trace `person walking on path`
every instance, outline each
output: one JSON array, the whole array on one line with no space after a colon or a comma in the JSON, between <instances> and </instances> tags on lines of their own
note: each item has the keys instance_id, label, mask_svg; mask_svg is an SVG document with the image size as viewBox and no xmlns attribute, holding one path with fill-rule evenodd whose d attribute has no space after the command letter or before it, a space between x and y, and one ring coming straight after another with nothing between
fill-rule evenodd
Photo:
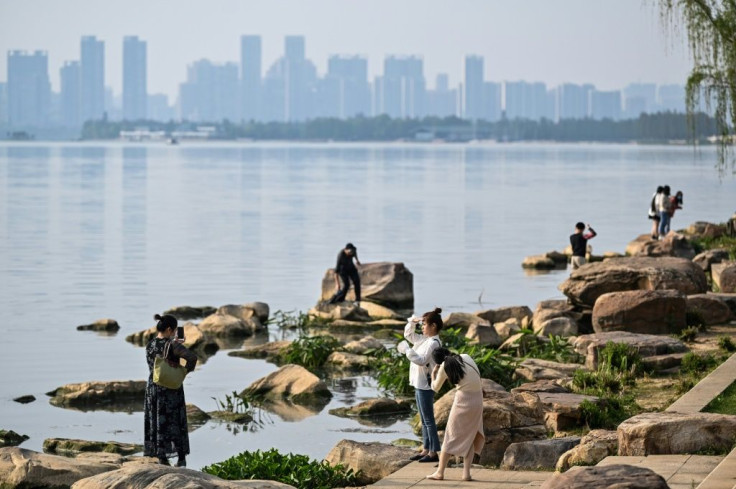
<instances>
[{"instance_id":1,"label":"person walking on path","mask_svg":"<svg viewBox=\"0 0 736 489\"><path fill-rule=\"evenodd\" d=\"M415 395L422 426L423 450L409 459L421 462L439 462L440 443L435 421L433 408L434 402L434 392L431 385L431 372L436 364L433 358L433 352L442 346L438 335L443 326L440 308L436 308L432 311L426 313L420 318L413 316L409 318L404 330L404 336L406 340L401 342L396 348L410 360L410 383L415 389ZM417 333L414 328L421 323L422 334ZM407 341L414 345L410 347Z\"/></svg>"},{"instance_id":2,"label":"person walking on path","mask_svg":"<svg viewBox=\"0 0 736 489\"><path fill-rule=\"evenodd\" d=\"M336 292L328 301L329 305L344 301L347 295L350 285L351 279L354 288L356 304L361 301L361 287L359 274L356 267L361 265L357 255L357 248L351 243L347 243L344 248L339 252L335 269L335 276ZM339 281L342 280L342 287Z\"/></svg>"},{"instance_id":3,"label":"person walking on path","mask_svg":"<svg viewBox=\"0 0 736 489\"><path fill-rule=\"evenodd\" d=\"M648 218L652 220L652 227L651 236L653 240L657 240L659 235L659 228L660 218L657 209L656 205L657 197L664 191L664 187L658 186L655 193L652 197L648 214Z\"/></svg>"},{"instance_id":4,"label":"person walking on path","mask_svg":"<svg viewBox=\"0 0 736 489\"><path fill-rule=\"evenodd\" d=\"M471 480L470 470L475 454L480 454L485 444L483 417L483 395L481 378L478 367L472 358L466 354L457 355L444 348L439 348L433 351L433 358L436 364L432 372L432 390L438 393L447 378L457 388L446 426L437 470L425 478L435 480L443 480L445 471L451 455L463 456L463 473L462 480L467 481Z\"/></svg>"},{"instance_id":5,"label":"person walking on path","mask_svg":"<svg viewBox=\"0 0 736 489\"><path fill-rule=\"evenodd\" d=\"M151 339L146 346L146 355L149 371L149 376L146 386L144 401L144 456L157 457L161 464L170 466L168 458L174 454L178 456L177 467L186 467L186 457L190 452L187 424L186 405L183 386L176 389L171 389L153 383L153 373L156 356L162 356L172 365L179 366L181 358L185 359L187 372L193 371L197 362L197 356L181 344L181 340L175 339L177 328L177 319L170 315L161 316L157 314L153 317L158 321L156 326L157 336Z\"/></svg>"},{"instance_id":6,"label":"person walking on path","mask_svg":"<svg viewBox=\"0 0 736 489\"><path fill-rule=\"evenodd\" d=\"M572 253L571 262L573 271L586 263L587 241L598 235L593 228L588 224L586 229L590 232L584 234L583 232L586 228L585 224L579 221L575 226L575 232L570 237L570 241L572 249Z\"/></svg>"},{"instance_id":7,"label":"person walking on path","mask_svg":"<svg viewBox=\"0 0 736 489\"><path fill-rule=\"evenodd\" d=\"M669 185L665 185L662 193L658 195L655 200L655 204L657 208L657 211L660 217L659 232L659 239L662 239L666 236L670 229L670 213L672 204L670 198L670 189Z\"/></svg>"}]
</instances>

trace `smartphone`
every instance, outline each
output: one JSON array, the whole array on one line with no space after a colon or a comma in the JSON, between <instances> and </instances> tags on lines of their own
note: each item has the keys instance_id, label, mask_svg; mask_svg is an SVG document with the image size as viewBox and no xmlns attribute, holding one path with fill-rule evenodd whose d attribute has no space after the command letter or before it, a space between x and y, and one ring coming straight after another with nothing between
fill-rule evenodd
<instances>
[{"instance_id":1,"label":"smartphone","mask_svg":"<svg viewBox=\"0 0 736 489\"><path fill-rule=\"evenodd\" d=\"M178 326L177 329L177 339L179 339L183 340L184 338L184 329L182 326Z\"/></svg>"}]
</instances>

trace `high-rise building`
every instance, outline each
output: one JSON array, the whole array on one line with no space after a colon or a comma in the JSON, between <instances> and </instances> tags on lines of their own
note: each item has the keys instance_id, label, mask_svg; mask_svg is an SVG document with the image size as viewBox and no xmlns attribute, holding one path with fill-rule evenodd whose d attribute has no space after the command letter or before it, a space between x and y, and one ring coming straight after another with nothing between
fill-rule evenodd
<instances>
[{"instance_id":1,"label":"high-rise building","mask_svg":"<svg viewBox=\"0 0 736 489\"><path fill-rule=\"evenodd\" d=\"M473 120L482 119L486 117L483 98L484 86L484 58L480 56L466 56L464 70L464 98L463 115L465 119Z\"/></svg>"},{"instance_id":2,"label":"high-rise building","mask_svg":"<svg viewBox=\"0 0 736 489\"><path fill-rule=\"evenodd\" d=\"M48 74L48 57L46 51L36 51L32 53L21 51L9 51L7 64L8 123L13 127L42 127L48 123L50 104L50 84Z\"/></svg>"},{"instance_id":3,"label":"high-rise building","mask_svg":"<svg viewBox=\"0 0 736 489\"><path fill-rule=\"evenodd\" d=\"M286 121L304 121L312 116L313 96L317 79L315 66L305 58L305 36L285 36L285 54L283 60L283 74L285 90L285 99L284 116Z\"/></svg>"},{"instance_id":4,"label":"high-rise building","mask_svg":"<svg viewBox=\"0 0 736 489\"><path fill-rule=\"evenodd\" d=\"M656 109L656 84L650 83L633 83L626 86L623 91L624 95L624 112L627 118L637 118L642 113L654 112Z\"/></svg>"},{"instance_id":5,"label":"high-rise building","mask_svg":"<svg viewBox=\"0 0 736 489\"><path fill-rule=\"evenodd\" d=\"M82 121L103 119L105 111L104 57L104 41L98 41L95 36L85 36L81 38L81 115Z\"/></svg>"},{"instance_id":6,"label":"high-rise building","mask_svg":"<svg viewBox=\"0 0 736 489\"><path fill-rule=\"evenodd\" d=\"M82 125L81 114L81 69L79 61L66 61L60 70L61 94L61 125L69 127L78 127Z\"/></svg>"},{"instance_id":7,"label":"high-rise building","mask_svg":"<svg viewBox=\"0 0 736 489\"><path fill-rule=\"evenodd\" d=\"M546 84L539 82L531 83L520 81L518 82L505 82L505 113L507 118L511 119L522 118L520 119L539 120L544 117L548 118L546 97L547 93Z\"/></svg>"},{"instance_id":8,"label":"high-rise building","mask_svg":"<svg viewBox=\"0 0 736 489\"><path fill-rule=\"evenodd\" d=\"M567 119L583 119L589 117L589 92L593 90L593 86L589 84L583 85L578 85L566 83L558 87L558 117L560 120Z\"/></svg>"},{"instance_id":9,"label":"high-rise building","mask_svg":"<svg viewBox=\"0 0 736 489\"><path fill-rule=\"evenodd\" d=\"M436 76L435 90L426 90L425 115L430 116L443 117L458 116L457 97L457 90L451 90L449 87L449 75L441 73Z\"/></svg>"},{"instance_id":10,"label":"high-rise building","mask_svg":"<svg viewBox=\"0 0 736 489\"><path fill-rule=\"evenodd\" d=\"M658 109L663 111L680 112L685 112L685 87L681 85L662 85L658 87L657 95Z\"/></svg>"},{"instance_id":11,"label":"high-rise building","mask_svg":"<svg viewBox=\"0 0 736 489\"><path fill-rule=\"evenodd\" d=\"M219 122L226 119L232 121L238 120L239 113L238 100L239 84L238 65L234 63L216 64L204 59L189 65L187 72L187 82L180 84L179 103L179 115L181 119L200 122Z\"/></svg>"},{"instance_id":12,"label":"high-rise building","mask_svg":"<svg viewBox=\"0 0 736 489\"><path fill-rule=\"evenodd\" d=\"M603 91L593 90L589 93L590 99L590 116L594 119L605 119L620 120L622 113L621 91Z\"/></svg>"},{"instance_id":13,"label":"high-rise building","mask_svg":"<svg viewBox=\"0 0 736 489\"><path fill-rule=\"evenodd\" d=\"M145 119L147 115L147 42L139 40L137 36L126 36L123 41L123 88L122 99L123 119L131 121Z\"/></svg>"},{"instance_id":14,"label":"high-rise building","mask_svg":"<svg viewBox=\"0 0 736 489\"><path fill-rule=\"evenodd\" d=\"M368 82L368 63L366 57L356 56L346 56L334 55L329 58L327 74L322 83L320 102L317 107L325 108L321 115L343 118L350 118L361 114L366 116L370 114L370 88Z\"/></svg>"},{"instance_id":15,"label":"high-rise building","mask_svg":"<svg viewBox=\"0 0 736 489\"><path fill-rule=\"evenodd\" d=\"M240 51L241 59L241 119L248 121L261 119L260 109L261 89L262 82L261 78L262 64L261 58L262 54L261 37L254 35L245 35L241 37L241 47Z\"/></svg>"},{"instance_id":16,"label":"high-rise building","mask_svg":"<svg viewBox=\"0 0 736 489\"><path fill-rule=\"evenodd\" d=\"M493 82L484 82L483 86L482 101L482 109L480 113L481 119L493 122L498 121L501 117L502 110L501 105L502 95L501 84Z\"/></svg>"},{"instance_id":17,"label":"high-rise building","mask_svg":"<svg viewBox=\"0 0 736 489\"><path fill-rule=\"evenodd\" d=\"M4 125L8 123L8 111L7 88L7 83L0 82L0 125Z\"/></svg>"},{"instance_id":18,"label":"high-rise building","mask_svg":"<svg viewBox=\"0 0 736 489\"><path fill-rule=\"evenodd\" d=\"M168 96L164 94L153 94L148 96L147 109L147 119L158 121L167 122L175 118L175 113L168 101Z\"/></svg>"},{"instance_id":19,"label":"high-rise building","mask_svg":"<svg viewBox=\"0 0 736 489\"><path fill-rule=\"evenodd\" d=\"M415 118L424 116L424 104L426 85L423 73L423 59L419 56L387 56L384 61L384 75L376 79L376 94L380 97L376 102L376 114L385 114L393 118Z\"/></svg>"}]
</instances>

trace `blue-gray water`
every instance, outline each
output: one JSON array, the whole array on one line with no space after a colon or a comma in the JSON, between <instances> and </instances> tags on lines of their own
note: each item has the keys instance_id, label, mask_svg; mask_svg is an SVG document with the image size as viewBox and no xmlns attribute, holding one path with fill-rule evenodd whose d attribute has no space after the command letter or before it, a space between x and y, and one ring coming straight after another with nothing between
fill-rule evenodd
<instances>
[{"instance_id":1,"label":"blue-gray water","mask_svg":"<svg viewBox=\"0 0 736 489\"><path fill-rule=\"evenodd\" d=\"M532 307L540 300L560 296L556 289L566 272L527 276L519 266L524 256L564 248L576 220L590 222L600 235L591 242L595 252L620 251L637 235L649 231L646 209L656 185L666 184L685 193L685 206L673 219L674 229L698 220L725 221L736 209L736 185L731 174L719 180L712 148L695 154L693 148L589 145L232 144L164 145L31 143L0 145L0 334L0 427L32 436L23 446L39 450L45 437L59 437L142 442L143 414L85 413L52 407L44 393L62 384L92 380L143 379L147 376L143 349L124 342L125 335L152 326L151 315L174 305L218 305L259 300L270 304L272 310L308 309L318 298L321 278L347 240L357 244L361 261L403 261L414 274L416 309L477 310L481 294L484 308L523 303ZM192 433L190 466L197 468L247 449L275 447L320 458L341 438L388 441L411 434L405 420L380 429L379 433L351 432L362 427L357 421L327 415L327 409L375 395L371 379L358 378L355 389L338 388L330 406L303 422L285 422L276 415L257 432L233 434L225 424L209 423ZM216 408L212 398L238 391L277 367L262 361L233 358L220 351L185 381L187 400L207 410ZM117 318L123 329L110 337L75 330L75 326L105 317ZM39 400L24 407L10 399L33 393Z\"/></svg>"}]
</instances>

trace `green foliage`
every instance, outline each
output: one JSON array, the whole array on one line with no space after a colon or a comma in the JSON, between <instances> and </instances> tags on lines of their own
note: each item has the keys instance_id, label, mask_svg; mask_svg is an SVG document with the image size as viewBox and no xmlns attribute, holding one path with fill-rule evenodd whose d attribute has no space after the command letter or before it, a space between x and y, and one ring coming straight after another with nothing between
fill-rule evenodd
<instances>
[{"instance_id":1,"label":"green foliage","mask_svg":"<svg viewBox=\"0 0 736 489\"><path fill-rule=\"evenodd\" d=\"M720 348L726 352L730 353L736 351L736 343L732 340L730 336L723 335L718 337L718 344Z\"/></svg>"},{"instance_id":2,"label":"green foliage","mask_svg":"<svg viewBox=\"0 0 736 489\"><path fill-rule=\"evenodd\" d=\"M679 339L685 342L693 342L696 338L699 332L699 328L695 326L684 328L677 336Z\"/></svg>"},{"instance_id":3,"label":"green foliage","mask_svg":"<svg viewBox=\"0 0 736 489\"><path fill-rule=\"evenodd\" d=\"M340 465L332 466L325 462L315 461L304 455L293 454L283 455L274 448L264 452L258 450L254 452L245 451L224 461L202 468L203 472L228 480L246 480L253 479L272 480L291 485L299 489L329 489L339 487L349 487L358 485L359 474Z\"/></svg>"},{"instance_id":4,"label":"green foliage","mask_svg":"<svg viewBox=\"0 0 736 489\"><path fill-rule=\"evenodd\" d=\"M622 381L620 373L614 372L609 368L590 371L582 369L576 370L573 375L573 385L578 392L597 394L617 393L621 391L624 384Z\"/></svg>"},{"instance_id":5,"label":"green foliage","mask_svg":"<svg viewBox=\"0 0 736 489\"><path fill-rule=\"evenodd\" d=\"M605 368L609 367L615 371L632 377L643 370L641 358L637 350L633 347L627 344L608 342L603 349L599 350L599 365Z\"/></svg>"},{"instance_id":6,"label":"green foliage","mask_svg":"<svg viewBox=\"0 0 736 489\"><path fill-rule=\"evenodd\" d=\"M295 340L287 347L280 352L277 359L279 363L283 364L288 363L301 365L306 368L318 368L323 366L330 354L341 347L341 343L335 337L324 335L316 336L302 336Z\"/></svg>"},{"instance_id":7,"label":"green foliage","mask_svg":"<svg viewBox=\"0 0 736 489\"><path fill-rule=\"evenodd\" d=\"M700 355L690 352L683 357L680 369L681 373L692 375L698 375L702 378L718 366L723 361L710 354Z\"/></svg>"},{"instance_id":8,"label":"green foliage","mask_svg":"<svg viewBox=\"0 0 736 489\"><path fill-rule=\"evenodd\" d=\"M225 395L224 401L213 397L212 398L215 402L219 411L223 411L233 413L246 413L250 411L253 406L251 405L251 401L245 397L239 395L234 390L231 395Z\"/></svg>"},{"instance_id":9,"label":"green foliage","mask_svg":"<svg viewBox=\"0 0 736 489\"><path fill-rule=\"evenodd\" d=\"M372 365L376 372L376 377L379 388L385 392L397 396L409 396L413 394L413 388L409 383L409 373L410 363L407 357L401 354L394 348L381 350L376 352L373 358Z\"/></svg>"},{"instance_id":10,"label":"green foliage","mask_svg":"<svg viewBox=\"0 0 736 489\"><path fill-rule=\"evenodd\" d=\"M693 237L689 239L695 250L698 253L708 250L722 248L728 250L731 260L736 260L736 237L733 237L725 235L717 238L707 237Z\"/></svg>"},{"instance_id":11,"label":"green foliage","mask_svg":"<svg viewBox=\"0 0 736 489\"><path fill-rule=\"evenodd\" d=\"M528 357L564 363L582 363L584 358L576 352L574 350L565 337L553 335L548 336L549 341L534 341L527 345L526 350L526 356ZM527 330L523 330L524 334L535 334Z\"/></svg>"},{"instance_id":12,"label":"green foliage","mask_svg":"<svg viewBox=\"0 0 736 489\"><path fill-rule=\"evenodd\" d=\"M637 405L632 396L617 396L607 395L599 398L599 402L583 401L580 406L582 418L590 429L614 429L623 421L640 412L641 408Z\"/></svg>"},{"instance_id":13,"label":"green foliage","mask_svg":"<svg viewBox=\"0 0 736 489\"><path fill-rule=\"evenodd\" d=\"M723 414L736 415L736 383L733 383L715 398L705 407L703 411L706 412Z\"/></svg>"},{"instance_id":14,"label":"green foliage","mask_svg":"<svg viewBox=\"0 0 736 489\"><path fill-rule=\"evenodd\" d=\"M328 321L310 316L302 311L287 311L277 310L269 319L267 323L269 325L274 325L283 329L295 329L301 332L310 327L321 327L327 325Z\"/></svg>"}]
</instances>

